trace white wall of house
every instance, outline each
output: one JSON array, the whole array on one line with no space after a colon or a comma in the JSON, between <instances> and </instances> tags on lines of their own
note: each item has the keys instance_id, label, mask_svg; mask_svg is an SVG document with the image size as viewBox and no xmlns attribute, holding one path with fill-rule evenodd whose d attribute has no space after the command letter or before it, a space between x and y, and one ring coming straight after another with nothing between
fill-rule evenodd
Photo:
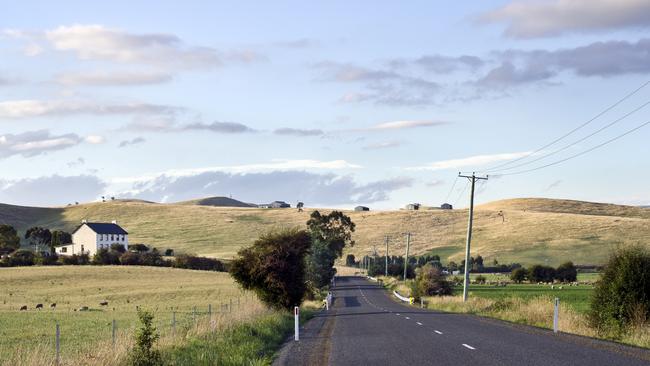
<instances>
[{"instance_id":1,"label":"white wall of house","mask_svg":"<svg viewBox=\"0 0 650 366\"><path fill-rule=\"evenodd\" d=\"M82 225L77 231L72 234L72 244L56 247L56 254L67 255L80 254L85 253L91 256L97 253L98 249L104 248L109 249L112 243L122 244L128 250L128 234L121 235L113 234L98 234L86 225Z\"/></svg>"},{"instance_id":2,"label":"white wall of house","mask_svg":"<svg viewBox=\"0 0 650 366\"><path fill-rule=\"evenodd\" d=\"M106 234L97 234L96 243L97 249L104 248L109 249L111 245L116 243L121 244L128 250L128 235Z\"/></svg>"},{"instance_id":3,"label":"white wall of house","mask_svg":"<svg viewBox=\"0 0 650 366\"><path fill-rule=\"evenodd\" d=\"M79 253L75 253L75 244L66 244L68 245L64 245L55 247L55 251L57 255L66 255L81 254Z\"/></svg>"}]
</instances>

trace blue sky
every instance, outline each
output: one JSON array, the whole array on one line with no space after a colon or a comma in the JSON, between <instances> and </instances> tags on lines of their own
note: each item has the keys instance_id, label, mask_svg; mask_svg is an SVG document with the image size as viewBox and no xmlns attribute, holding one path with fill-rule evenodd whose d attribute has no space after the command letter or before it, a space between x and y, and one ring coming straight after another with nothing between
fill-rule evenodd
<instances>
[{"instance_id":1,"label":"blue sky","mask_svg":"<svg viewBox=\"0 0 650 366\"><path fill-rule=\"evenodd\" d=\"M478 188L478 202L517 197L550 197L633 204L650 204L647 187L650 126L564 163L521 174L505 174L539 167L580 153L650 120L650 84L563 140L541 151L534 151L584 123L647 82L650 71L650 4L640 0L514 0L452 3L446 2L331 1L319 4L308 2L135 2L114 1L99 5L80 1L3 3L0 27L0 202L35 205L56 205L97 200L101 195L169 202L214 195L229 195L248 202L303 201L309 206L349 207L358 203L385 210L413 202L436 206L445 201L467 205L466 181L455 179L458 171L482 171L516 158L508 170L487 172L493 177ZM642 108L590 137L584 138L640 107Z\"/></svg>"}]
</instances>

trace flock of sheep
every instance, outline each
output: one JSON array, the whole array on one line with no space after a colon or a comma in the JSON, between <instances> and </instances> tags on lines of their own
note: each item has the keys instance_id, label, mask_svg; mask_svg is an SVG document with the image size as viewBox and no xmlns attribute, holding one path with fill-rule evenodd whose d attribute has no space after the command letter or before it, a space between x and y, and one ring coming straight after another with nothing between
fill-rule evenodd
<instances>
[{"instance_id":1,"label":"flock of sheep","mask_svg":"<svg viewBox=\"0 0 650 366\"><path fill-rule=\"evenodd\" d=\"M74 311L88 311L90 307L86 306L83 306L77 309L74 309ZM42 310L45 306L41 303L37 304L36 303L35 310ZM108 302L109 301L105 300L99 303L100 306L108 306ZM20 311L25 311L29 310L27 305L24 305L20 307ZM49 305L51 309L55 309L57 305L56 303L53 303Z\"/></svg>"}]
</instances>

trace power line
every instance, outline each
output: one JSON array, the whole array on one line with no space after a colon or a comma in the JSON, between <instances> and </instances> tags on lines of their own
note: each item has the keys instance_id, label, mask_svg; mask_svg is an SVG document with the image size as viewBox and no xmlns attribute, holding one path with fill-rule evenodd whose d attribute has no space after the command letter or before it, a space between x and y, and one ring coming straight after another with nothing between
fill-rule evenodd
<instances>
[{"instance_id":1,"label":"power line","mask_svg":"<svg viewBox=\"0 0 650 366\"><path fill-rule=\"evenodd\" d=\"M495 172L515 169L519 167L525 166L544 159L550 156L554 155L578 144L614 125L642 109L650 104L650 100L635 109L610 123L604 126L590 134L567 145L559 149L549 153L543 155L535 159L528 161L509 167L499 169L487 170L481 172Z\"/></svg>"},{"instance_id":2,"label":"power line","mask_svg":"<svg viewBox=\"0 0 650 366\"><path fill-rule=\"evenodd\" d=\"M501 176L513 175L517 174L521 174L538 170L548 167L556 165L569 160L583 155L599 148L617 140L640 129L646 125L650 124L650 120L634 128L629 130L624 133L606 141L591 148L581 152L560 160L545 165L530 169L508 173L498 174Z\"/></svg>"},{"instance_id":3,"label":"power line","mask_svg":"<svg viewBox=\"0 0 650 366\"><path fill-rule=\"evenodd\" d=\"M444 201L445 202L447 202L457 182L459 177L457 175L456 178L453 183L450 190L449 191Z\"/></svg>"},{"instance_id":4,"label":"power line","mask_svg":"<svg viewBox=\"0 0 650 366\"><path fill-rule=\"evenodd\" d=\"M650 83L650 79L636 89L624 96L624 97L608 107L590 119L567 133L547 144L535 150L520 157L495 166L489 168L484 171L489 171L506 166L526 158L539 152L551 146L567 137L577 131L588 125L623 102L631 97L644 88Z\"/></svg>"},{"instance_id":5,"label":"power line","mask_svg":"<svg viewBox=\"0 0 650 366\"><path fill-rule=\"evenodd\" d=\"M469 185L469 181L467 181L466 184L462 190L458 197L454 202L453 206L451 207L457 207L457 204L458 202L461 198L468 187Z\"/></svg>"}]
</instances>

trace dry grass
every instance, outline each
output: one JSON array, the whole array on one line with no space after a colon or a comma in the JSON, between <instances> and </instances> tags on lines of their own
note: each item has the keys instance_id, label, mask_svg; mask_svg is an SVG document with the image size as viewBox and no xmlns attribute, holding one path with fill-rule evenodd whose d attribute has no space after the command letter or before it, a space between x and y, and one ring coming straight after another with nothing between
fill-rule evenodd
<instances>
[{"instance_id":1,"label":"dry grass","mask_svg":"<svg viewBox=\"0 0 650 366\"><path fill-rule=\"evenodd\" d=\"M160 347L164 347L175 344L211 330L222 330L244 321L268 314L268 310L249 294L237 289L228 274L222 273L151 267L91 266L64 266L58 267L5 268L0 270L0 350L0 364L15 365L41 365L54 363L54 342L55 324L60 323L62 360L65 365L87 364L112 365L123 359L132 342L132 334L137 325L136 305L151 311L155 314L155 324L161 333ZM111 322L113 318L117 320L119 330L115 351L111 341ZM171 321L172 311L176 311L176 333L172 332ZM84 305L89 306L92 311L82 312L72 310ZM43 303L46 308L41 311L33 310L36 303ZM212 304L212 324L207 313L207 304ZM101 308L98 303L103 300L109 300L108 308ZM29 305L30 311L17 311L21 305ZM56 310L48 309L49 303L57 302ZM195 316L193 307L198 307ZM232 299L232 310L228 311Z\"/></svg>"},{"instance_id":2,"label":"dry grass","mask_svg":"<svg viewBox=\"0 0 650 366\"><path fill-rule=\"evenodd\" d=\"M578 264L604 264L612 248L633 244L649 245L646 239L650 234L650 210L627 206L599 204L575 201L540 199L518 199L494 202L476 208L472 255L481 254L487 264L496 258L500 263L517 262L527 265L548 259L548 265L557 265L568 259ZM130 241L150 244L160 249L168 248L226 259L232 258L241 247L249 246L263 232L273 226L302 226L308 220L310 209L301 212L291 209L228 208L129 201L85 204L63 208L38 209L4 205L0 205L0 222L14 224L22 231L35 224L59 229L72 230L83 219L94 221L118 220L131 233ZM410 211L394 211L346 212L358 226L354 235L357 245L345 252L361 256L370 253L375 246L380 255L384 250L384 235L391 235L390 254L403 255L405 249L404 232L412 231L411 255L430 253L441 255L442 259L460 261L463 257L467 210L432 210ZM505 220L498 214L504 212Z\"/></svg>"}]
</instances>

